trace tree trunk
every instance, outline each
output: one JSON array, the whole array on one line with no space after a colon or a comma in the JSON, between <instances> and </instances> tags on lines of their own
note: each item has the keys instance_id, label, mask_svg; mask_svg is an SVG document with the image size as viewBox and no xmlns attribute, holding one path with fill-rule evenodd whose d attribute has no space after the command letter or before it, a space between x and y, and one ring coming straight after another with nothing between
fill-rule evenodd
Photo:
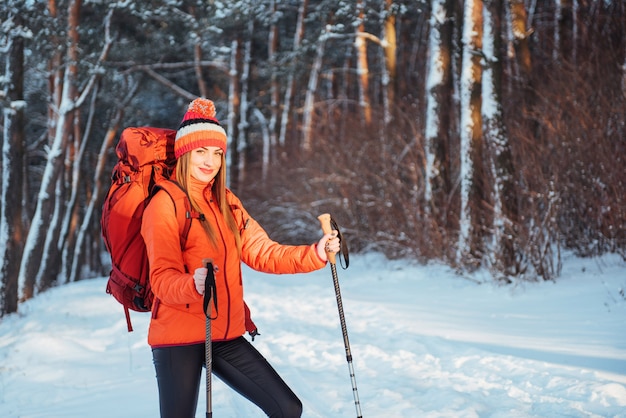
<instances>
[{"instance_id":1,"label":"tree trunk","mask_svg":"<svg viewBox=\"0 0 626 418\"><path fill-rule=\"evenodd\" d=\"M202 65L200 64L202 61L202 42L203 40L201 35L197 30L194 39L194 70L198 87L199 92L201 97L208 98L208 89L204 78ZM191 16L193 16L197 23L196 10L194 6L189 6L189 12Z\"/></svg>"},{"instance_id":2,"label":"tree trunk","mask_svg":"<svg viewBox=\"0 0 626 418\"><path fill-rule=\"evenodd\" d=\"M277 69L278 71L277 56L279 41L279 34L277 22L273 19L269 29L268 50L268 56L271 74L270 79L270 112L271 112L268 129L269 131L269 146L270 155L268 155L267 164L269 165L273 158L272 154L276 146L278 133L279 104L280 86L278 82ZM276 0L271 0L270 9L274 16L278 11ZM265 160L262 169L264 174L270 169L266 165Z\"/></svg>"},{"instance_id":3,"label":"tree trunk","mask_svg":"<svg viewBox=\"0 0 626 418\"><path fill-rule=\"evenodd\" d=\"M41 285L35 281L44 277L40 272L46 270L49 254L44 253L47 240L51 240L58 232L59 224L50 224L53 219L58 220L63 219L53 217L56 203L53 199L56 193L57 182L63 172L67 144L70 136L74 134L73 111L81 105L81 101L94 85L96 76L92 76L82 95L79 99L76 84L78 76L79 48L79 35L78 28L80 20L81 0L72 0L68 6L68 46L66 54L67 68L64 73L62 82L54 78L52 82L61 84L61 92L60 103L56 110L56 121L49 125L55 127L38 195L35 209L25 245L23 256L21 261L18 281L20 296L24 299L31 298Z\"/></svg>"},{"instance_id":4,"label":"tree trunk","mask_svg":"<svg viewBox=\"0 0 626 418\"><path fill-rule=\"evenodd\" d=\"M252 108L252 113L255 117L261 128L261 132L263 140L262 153L262 175L261 177L264 182L267 178L267 176L270 166L270 149L271 145L270 134L267 121L265 117L261 111L256 107Z\"/></svg>"},{"instance_id":5,"label":"tree trunk","mask_svg":"<svg viewBox=\"0 0 626 418\"><path fill-rule=\"evenodd\" d=\"M574 49L573 49L575 33L575 20L573 0L559 0L558 8L559 12L558 14L559 50L560 60L567 62L573 62L574 55L573 54Z\"/></svg>"},{"instance_id":6,"label":"tree trunk","mask_svg":"<svg viewBox=\"0 0 626 418\"><path fill-rule=\"evenodd\" d=\"M239 112L239 123L237 144L238 164L237 192L242 193L245 185L245 181L247 162L247 158L248 140L250 128L249 117L249 93L251 85L250 70L252 59L252 37L254 33L254 18L250 15L248 25L248 29L246 33L247 38L245 42L243 61L243 69L241 75L241 98Z\"/></svg>"},{"instance_id":7,"label":"tree trunk","mask_svg":"<svg viewBox=\"0 0 626 418\"><path fill-rule=\"evenodd\" d=\"M386 77L383 77L383 86L386 92L386 97L389 104L395 103L395 83L397 72L396 64L397 46L395 23L396 23L395 15L393 14L391 9L393 4L393 0L385 0L385 12L387 13L384 22L384 37L383 47L385 58ZM386 123L389 123L391 118L389 114L389 106L385 106L385 119Z\"/></svg>"},{"instance_id":8,"label":"tree trunk","mask_svg":"<svg viewBox=\"0 0 626 418\"><path fill-rule=\"evenodd\" d=\"M289 123L293 98L293 91L295 87L295 71L296 62L295 60L290 71L286 85L285 96L283 104L283 110L281 118L281 126L279 136L279 145L284 147L285 143L286 133ZM298 16L294 38L293 52L298 53L304 35L308 4L309 0L301 0L300 6L298 10Z\"/></svg>"},{"instance_id":9,"label":"tree trunk","mask_svg":"<svg viewBox=\"0 0 626 418\"><path fill-rule=\"evenodd\" d=\"M460 168L461 180L460 189L461 199L459 240L457 250L457 261L470 267L477 267L480 263L483 253L481 238L484 231L483 207L484 177L482 168L483 160L482 151L483 147L481 107L482 100L481 93L482 71L482 26L483 22L482 11L483 7L482 0L466 0L464 10L462 44L463 48L462 54L461 83L461 137L460 152L461 164Z\"/></svg>"},{"instance_id":10,"label":"tree trunk","mask_svg":"<svg viewBox=\"0 0 626 418\"><path fill-rule=\"evenodd\" d=\"M121 122L123 117L123 110L130 100L135 95L134 90L131 94L127 95L125 100L117 110L116 115L106 133L101 146L96 167L93 176L94 188L88 203L86 212L84 216L78 232L73 254L71 267L69 271L68 281L73 282L80 279L79 274L83 259L83 251L84 243L89 235L89 228L92 217L96 210L102 203L103 198L109 186L103 187L102 182L104 170L106 166L106 162L109 149L113 148L113 143L120 129Z\"/></svg>"},{"instance_id":11,"label":"tree trunk","mask_svg":"<svg viewBox=\"0 0 626 418\"><path fill-rule=\"evenodd\" d=\"M494 254L495 260L491 260L495 270L506 276L516 276L519 272L519 261L515 246L518 236L518 214L519 210L515 185L515 169L512 158L511 149L504 121L502 101L502 64L505 58L502 54L503 50L500 39L502 11L502 0L491 0L485 7L484 37L483 50L487 64L483 73L482 92L483 102L482 110L485 141L488 149L493 181L493 194L491 199L493 210L493 239L490 254Z\"/></svg>"},{"instance_id":12,"label":"tree trunk","mask_svg":"<svg viewBox=\"0 0 626 418\"><path fill-rule=\"evenodd\" d=\"M622 39L622 57L623 61L621 69L622 78L621 83L623 97L626 101L626 40ZM623 1L618 7L618 14L622 17L620 26L623 34L626 34L626 5Z\"/></svg>"},{"instance_id":13,"label":"tree trunk","mask_svg":"<svg viewBox=\"0 0 626 418\"><path fill-rule=\"evenodd\" d=\"M0 211L0 258L2 262L0 272L0 317L8 313L16 312L18 308L18 286L19 264L22 254L24 241L22 219L22 174L24 166L25 121L24 112L24 38L19 35L8 37L8 47L6 55L5 76L7 81L5 90L7 103L3 105L3 125L5 134L2 144L1 184L0 189L2 195ZM24 23L21 15L17 14L13 19L13 25L20 28ZM13 35L27 32L14 30L9 33Z\"/></svg>"},{"instance_id":14,"label":"tree trunk","mask_svg":"<svg viewBox=\"0 0 626 418\"><path fill-rule=\"evenodd\" d=\"M397 51L395 24L395 16L392 12L391 8L393 0L385 0L383 4L383 9L381 15L385 17L382 26L383 39L379 44L381 48L379 51L380 59L383 62L381 80L382 88L383 112L382 123L378 123L379 129L379 138L383 160L387 160L390 147L390 142L388 139L388 129L392 119L392 107L395 102L396 55ZM383 170L387 170L387 165L383 165ZM387 173L384 172L381 174L386 177Z\"/></svg>"},{"instance_id":15,"label":"tree trunk","mask_svg":"<svg viewBox=\"0 0 626 418\"><path fill-rule=\"evenodd\" d=\"M371 126L372 117L371 110L371 105L369 95L369 71L367 49L367 43L363 35L365 33L364 24L364 5L363 0L358 0L356 5L357 9L357 18L359 23L357 27L357 32L355 40L355 46L357 58L357 69L359 92L359 101L361 109L363 113L364 122L366 127Z\"/></svg>"},{"instance_id":16,"label":"tree trunk","mask_svg":"<svg viewBox=\"0 0 626 418\"><path fill-rule=\"evenodd\" d=\"M237 145L239 125L239 114L241 99L241 85L240 81L241 67L241 40L239 37L231 43L230 74L228 112L228 151L226 154L226 163L228 170L229 187L236 191L238 175L238 152Z\"/></svg>"},{"instance_id":17,"label":"tree trunk","mask_svg":"<svg viewBox=\"0 0 626 418\"><path fill-rule=\"evenodd\" d=\"M70 195L62 224L57 245L58 250L62 255L61 260L63 260L62 267L60 274L63 282L67 282L71 266L73 262L72 257L74 251L68 250L75 247L77 238L76 231L80 216L79 204L77 204L80 191L80 184L86 177L81 175L81 166L84 161L86 147L89 141L89 137L93 125L93 121L96 111L96 106L99 89L96 87L93 94L89 109L89 113L84 133L84 137L79 139L78 134L75 136L74 153L71 159L70 188Z\"/></svg>"},{"instance_id":18,"label":"tree trunk","mask_svg":"<svg viewBox=\"0 0 626 418\"><path fill-rule=\"evenodd\" d=\"M56 284L57 276L61 268L63 261L60 256L60 252L57 244L61 230L62 221L66 207L66 203L63 196L66 196L63 175L60 175L57 179L55 186L55 195L53 205L52 213L47 229L41 256L39 259L39 268L35 276L36 292L43 292Z\"/></svg>"},{"instance_id":19,"label":"tree trunk","mask_svg":"<svg viewBox=\"0 0 626 418\"><path fill-rule=\"evenodd\" d=\"M325 51L325 45L327 38L323 34L318 41L317 53L309 74L309 79L307 87L305 102L303 110L303 133L302 148L305 153L311 151L313 117L315 112L315 93L317 89L318 78L320 72Z\"/></svg>"},{"instance_id":20,"label":"tree trunk","mask_svg":"<svg viewBox=\"0 0 626 418\"><path fill-rule=\"evenodd\" d=\"M424 198L426 205L425 211L438 215L439 209L450 190L449 152L447 142L449 136L450 110L452 95L452 43L451 0L433 0L430 21L429 49L427 67L424 148L425 185Z\"/></svg>"},{"instance_id":21,"label":"tree trunk","mask_svg":"<svg viewBox=\"0 0 626 418\"><path fill-rule=\"evenodd\" d=\"M509 4L511 20L510 25L512 30L514 51L515 51L516 62L519 68L523 80L521 84L526 84L531 75L532 65L531 54L529 44L529 38L533 31L527 28L527 15L524 0L508 0Z\"/></svg>"}]
</instances>

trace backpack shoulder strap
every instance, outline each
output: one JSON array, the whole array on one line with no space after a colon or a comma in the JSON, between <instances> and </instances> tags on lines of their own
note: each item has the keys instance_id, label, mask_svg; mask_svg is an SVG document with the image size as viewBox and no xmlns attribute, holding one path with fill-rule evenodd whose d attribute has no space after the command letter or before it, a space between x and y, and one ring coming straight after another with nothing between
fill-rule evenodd
<instances>
[{"instance_id":1,"label":"backpack shoulder strap","mask_svg":"<svg viewBox=\"0 0 626 418\"><path fill-rule=\"evenodd\" d=\"M176 214L179 226L179 234L181 249L185 249L188 236L191 225L193 219L202 219L204 215L194 210L191 206L191 204L186 192L182 189L178 183L172 180L166 179L155 185L156 190L164 190L171 198L174 204Z\"/></svg>"}]
</instances>

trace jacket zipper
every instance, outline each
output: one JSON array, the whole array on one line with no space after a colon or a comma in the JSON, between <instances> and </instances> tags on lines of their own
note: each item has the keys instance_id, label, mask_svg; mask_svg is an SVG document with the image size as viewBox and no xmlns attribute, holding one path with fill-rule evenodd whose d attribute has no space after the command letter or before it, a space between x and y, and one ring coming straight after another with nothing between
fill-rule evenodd
<instances>
[{"instance_id":1,"label":"jacket zipper","mask_svg":"<svg viewBox=\"0 0 626 418\"><path fill-rule=\"evenodd\" d=\"M212 197L209 201L209 207L210 207L214 217L216 226L222 240L224 251L224 257L222 261L223 268L222 269L223 279L227 295L227 318L225 331L223 339L226 339L228 335L231 323L230 313L231 309L230 296L230 289L228 284L228 280L226 268L227 262L226 264L228 250L226 242L218 216L218 215L213 206L213 200ZM220 216L221 212L218 211Z\"/></svg>"}]
</instances>

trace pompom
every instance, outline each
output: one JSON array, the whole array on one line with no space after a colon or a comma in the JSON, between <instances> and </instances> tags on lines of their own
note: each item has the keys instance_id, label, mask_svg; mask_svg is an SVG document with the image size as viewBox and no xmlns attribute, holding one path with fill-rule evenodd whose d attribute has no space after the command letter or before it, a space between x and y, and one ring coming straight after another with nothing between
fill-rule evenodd
<instances>
[{"instance_id":1,"label":"pompom","mask_svg":"<svg viewBox=\"0 0 626 418\"><path fill-rule=\"evenodd\" d=\"M174 150L176 158L199 147L205 147L209 146L218 147L226 153L227 145L227 137L226 133L216 118L216 110L213 101L205 98L197 98L188 105L188 110L184 115L177 132L174 146Z\"/></svg>"},{"instance_id":2,"label":"pompom","mask_svg":"<svg viewBox=\"0 0 626 418\"><path fill-rule=\"evenodd\" d=\"M213 101L203 98L197 98L191 102L188 108L188 112L192 112L202 116L203 117L208 118L215 119L216 113L215 107Z\"/></svg>"}]
</instances>

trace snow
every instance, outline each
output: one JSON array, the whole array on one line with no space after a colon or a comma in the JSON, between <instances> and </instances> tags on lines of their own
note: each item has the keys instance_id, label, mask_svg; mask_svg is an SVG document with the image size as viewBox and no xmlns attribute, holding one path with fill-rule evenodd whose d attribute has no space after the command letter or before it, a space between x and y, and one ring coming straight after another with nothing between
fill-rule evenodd
<instances>
[{"instance_id":1,"label":"snow","mask_svg":"<svg viewBox=\"0 0 626 418\"><path fill-rule=\"evenodd\" d=\"M363 417L626 417L626 263L617 256L582 259L567 255L561 277L556 282L520 283L514 286L497 286L485 272L461 276L442 264L422 266L405 261L390 261L377 254L353 255L347 271L337 266L358 391ZM159 415L156 380L146 336L149 314L130 313L136 331L128 334L122 308L105 291L106 278L96 278L54 288L20 305L20 313L7 316L0 321L0 417L154 417ZM356 417L348 365L341 332L330 267L307 275L269 276L245 269L246 297L261 333L253 342L300 397L304 405L304 417ZM264 415L254 406L214 377L212 402L214 417L260 417ZM204 377L196 417L205 417Z\"/></svg>"}]
</instances>

